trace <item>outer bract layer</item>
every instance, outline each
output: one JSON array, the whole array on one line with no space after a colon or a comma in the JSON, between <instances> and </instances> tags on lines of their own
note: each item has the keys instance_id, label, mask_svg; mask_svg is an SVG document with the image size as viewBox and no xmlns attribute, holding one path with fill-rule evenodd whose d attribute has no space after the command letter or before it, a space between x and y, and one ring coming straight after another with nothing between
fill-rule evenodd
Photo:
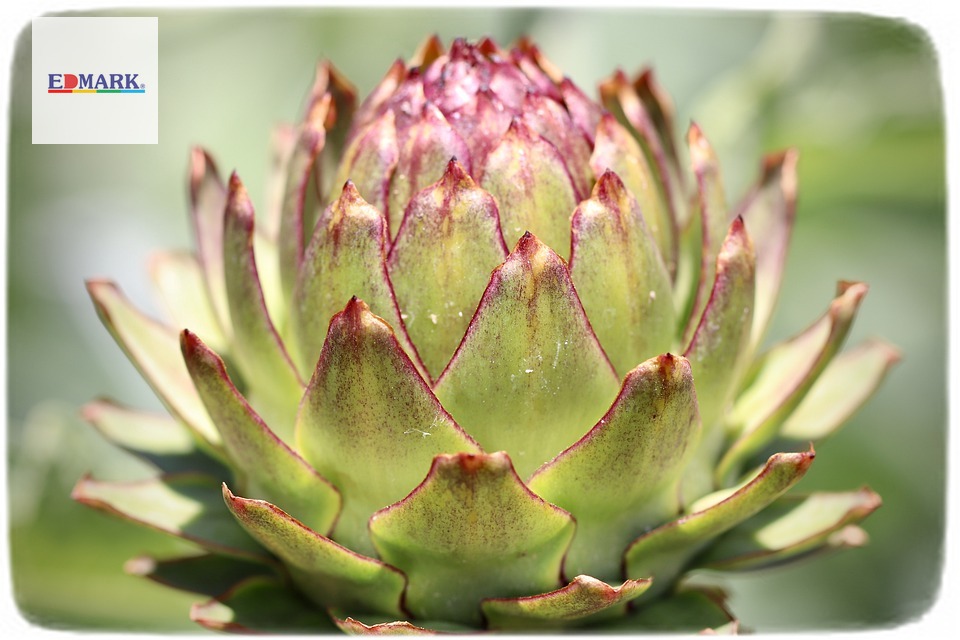
<instances>
[{"instance_id":1,"label":"outer bract layer","mask_svg":"<svg viewBox=\"0 0 960 640\"><path fill-rule=\"evenodd\" d=\"M743 572L866 542L858 523L881 504L871 490L786 495L814 462L813 443L829 435L868 399L899 355L876 339L839 353L867 285L843 282L826 312L790 340L759 351L778 293L794 216L797 154L792 149L764 158L758 182L739 204L728 204L715 152L696 123L687 133L689 164L675 139L672 106L649 69L630 79L620 71L600 85L601 102L591 100L525 39L506 51L490 40L444 44L430 37L408 63L398 61L359 107L352 87L328 62L319 65L302 122L276 134L274 194L259 219L238 175L224 181L207 151L193 150L189 183L197 251L160 254L150 271L172 318L164 323L144 316L108 281L90 280L88 290L107 329L169 410L169 417L149 415L99 399L84 414L105 437L157 467L157 477L131 484L82 479L73 493L77 501L196 544L198 552L185 558L136 558L127 569L166 585L213 597L190 611L197 623L218 630L418 634L484 629L513 631L582 628L734 631L739 627L716 592L683 588L680 578L699 567Z\"/></svg>"}]
</instances>

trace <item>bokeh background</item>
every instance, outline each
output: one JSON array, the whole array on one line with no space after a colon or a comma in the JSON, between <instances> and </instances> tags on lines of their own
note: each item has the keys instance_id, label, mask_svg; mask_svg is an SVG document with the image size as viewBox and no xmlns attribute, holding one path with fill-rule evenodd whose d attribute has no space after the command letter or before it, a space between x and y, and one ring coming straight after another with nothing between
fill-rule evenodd
<instances>
[{"instance_id":1,"label":"bokeh background","mask_svg":"<svg viewBox=\"0 0 960 640\"><path fill-rule=\"evenodd\" d=\"M83 278L109 275L143 308L160 313L149 291L144 259L153 249L190 246L185 183L189 146L202 143L228 172L236 168L256 201L263 202L270 125L297 117L318 58L329 57L366 94L396 57L409 55L425 35L493 37L505 43L526 32L579 84L591 90L618 65L630 73L650 64L674 99L682 128L694 117L718 151L732 202L755 180L762 153L794 145L800 150L800 198L792 251L770 341L792 335L824 311L838 278L864 280L872 285L849 343L876 334L898 345L904 357L875 398L837 435L818 447L817 462L799 489L852 488L867 483L883 496L885 505L866 522L871 545L795 568L726 580L734 608L750 628L761 631L890 627L918 618L935 602L943 568L946 449L946 241L944 119L936 52L921 30L903 22L861 15L557 10L331 10L160 11L160 144L153 146L31 146L30 121L31 36L28 24L17 41L11 80L8 228L8 430L10 535L13 590L20 612L35 624L56 628L203 632L186 619L192 598L123 574L123 561L144 551L175 551L176 543L78 506L68 499L72 484L86 471L111 480L145 473L145 469L108 445L77 417L80 404L104 393L130 404L159 409L159 404L100 325L83 288Z\"/></svg>"}]
</instances>

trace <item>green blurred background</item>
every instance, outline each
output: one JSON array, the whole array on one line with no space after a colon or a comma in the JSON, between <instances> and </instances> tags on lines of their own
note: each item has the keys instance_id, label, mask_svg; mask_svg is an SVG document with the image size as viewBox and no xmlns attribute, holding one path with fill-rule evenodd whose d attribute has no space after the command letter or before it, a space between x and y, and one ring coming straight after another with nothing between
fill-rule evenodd
<instances>
[{"instance_id":1,"label":"green blurred background","mask_svg":"<svg viewBox=\"0 0 960 640\"><path fill-rule=\"evenodd\" d=\"M39 625L56 628L201 631L186 619L192 598L123 574L123 561L144 551L174 551L176 543L71 503L71 485L86 471L113 480L146 470L111 447L76 416L81 403L104 394L147 408L160 406L101 326L84 291L83 278L109 275L143 308L160 313L147 285L145 258L158 247L190 245L185 186L188 148L197 143L211 150L225 172L236 168L257 203L263 201L271 124L297 117L317 60L327 56L366 94L396 57L409 55L424 36L493 36L504 44L527 32L573 80L589 91L618 65L630 73L651 64L676 104L681 127L694 117L718 151L731 201L738 199L758 173L760 154L791 145L800 149L800 200L784 289L769 340L795 334L825 309L838 278L864 280L872 286L848 343L876 334L898 345L905 356L877 395L839 434L818 447L817 463L799 489L874 487L884 498L884 506L866 522L871 545L794 568L727 580L734 610L755 631L868 628L901 624L922 615L936 600L943 564L946 451L946 245L944 120L936 53L922 31L905 23L860 15L554 10L331 10L160 11L160 144L153 146L31 146L30 115L31 38L28 24L16 44L10 113L9 186L8 451L13 591L22 614Z\"/></svg>"}]
</instances>

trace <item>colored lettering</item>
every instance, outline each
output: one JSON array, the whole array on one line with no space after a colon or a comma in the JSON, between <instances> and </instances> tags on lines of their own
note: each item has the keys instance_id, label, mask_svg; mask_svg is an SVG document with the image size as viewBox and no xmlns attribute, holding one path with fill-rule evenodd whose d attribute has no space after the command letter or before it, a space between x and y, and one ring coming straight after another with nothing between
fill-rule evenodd
<instances>
[{"instance_id":1,"label":"colored lettering","mask_svg":"<svg viewBox=\"0 0 960 640\"><path fill-rule=\"evenodd\" d=\"M144 85L140 83L138 73L85 74L57 73L49 73L48 78L48 93L64 93L68 94L77 93L97 94L104 93L129 93L140 94L145 93Z\"/></svg>"}]
</instances>

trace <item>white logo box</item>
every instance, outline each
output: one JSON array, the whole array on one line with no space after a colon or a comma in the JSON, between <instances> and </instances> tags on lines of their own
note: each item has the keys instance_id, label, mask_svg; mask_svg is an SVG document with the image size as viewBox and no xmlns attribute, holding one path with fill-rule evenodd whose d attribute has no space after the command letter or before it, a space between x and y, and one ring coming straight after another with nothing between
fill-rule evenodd
<instances>
[{"instance_id":1,"label":"white logo box","mask_svg":"<svg viewBox=\"0 0 960 640\"><path fill-rule=\"evenodd\" d=\"M158 69L158 19L153 17L44 17L33 19L32 27L32 143L37 144L158 144L158 94L160 87Z\"/></svg>"}]
</instances>

